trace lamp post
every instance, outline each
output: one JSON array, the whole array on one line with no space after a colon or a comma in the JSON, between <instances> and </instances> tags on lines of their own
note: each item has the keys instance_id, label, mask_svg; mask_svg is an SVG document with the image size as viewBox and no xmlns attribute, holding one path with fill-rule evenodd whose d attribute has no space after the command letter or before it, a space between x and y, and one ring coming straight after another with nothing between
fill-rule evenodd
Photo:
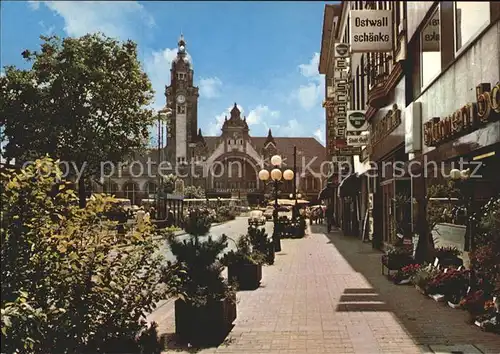
<instances>
[{"instance_id":1,"label":"lamp post","mask_svg":"<svg viewBox=\"0 0 500 354\"><path fill-rule=\"evenodd\" d=\"M158 214L160 210L160 195L162 183L162 177L160 171L160 164L162 160L162 150L164 143L164 136L162 127L162 123L166 122L172 114L172 109L165 107L157 112L158 126L158 137L157 141L158 155L158 159L157 163L158 165L157 169L158 177L158 184L156 194L157 209L156 213L158 219Z\"/></svg>"},{"instance_id":2,"label":"lamp post","mask_svg":"<svg viewBox=\"0 0 500 354\"><path fill-rule=\"evenodd\" d=\"M475 251L475 238L472 219L473 187L470 173L470 169L463 170L453 169L450 172L450 177L454 182L455 185L460 191L462 202L465 208L466 216L466 241L470 252ZM475 275L473 270L471 268L470 277L470 284L472 290L475 285Z\"/></svg>"},{"instance_id":3,"label":"lamp post","mask_svg":"<svg viewBox=\"0 0 500 354\"><path fill-rule=\"evenodd\" d=\"M273 242L276 253L277 252L281 251L280 237L279 233L277 229L278 221L278 204L279 186L283 179L287 181L291 181L294 177L294 173L292 170L288 169L282 172L280 168L281 167L282 159L280 155L274 155L271 159L271 164L274 168L270 172L265 169L260 170L258 176L261 181L266 182L271 178L271 182L273 189L274 201L273 224L274 222L273 233Z\"/></svg>"}]
</instances>

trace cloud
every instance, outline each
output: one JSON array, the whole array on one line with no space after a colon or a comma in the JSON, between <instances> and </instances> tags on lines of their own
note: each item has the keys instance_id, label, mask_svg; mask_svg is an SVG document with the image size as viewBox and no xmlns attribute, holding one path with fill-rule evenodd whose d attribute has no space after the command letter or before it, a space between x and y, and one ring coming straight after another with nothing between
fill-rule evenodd
<instances>
[{"instance_id":1,"label":"cloud","mask_svg":"<svg viewBox=\"0 0 500 354\"><path fill-rule=\"evenodd\" d=\"M302 76L307 79L308 83L300 85L297 89L293 90L291 94L291 99L297 101L302 108L306 110L310 110L320 104L322 94L324 90L324 76L320 75L318 71L319 57L320 57L319 53L314 53L309 63L305 64L300 64L298 68Z\"/></svg>"},{"instance_id":2,"label":"cloud","mask_svg":"<svg viewBox=\"0 0 500 354\"><path fill-rule=\"evenodd\" d=\"M210 123L209 124L207 131L207 135L210 136L219 136L221 133L221 129L225 120L225 117L230 117L230 112L233 108L235 106L229 106L225 111L220 114L215 116L214 121ZM240 105L236 105L242 114L244 113L244 109Z\"/></svg>"},{"instance_id":3,"label":"cloud","mask_svg":"<svg viewBox=\"0 0 500 354\"><path fill-rule=\"evenodd\" d=\"M64 19L64 31L70 36L80 36L90 33L101 32L108 36L122 39L127 39L136 37L138 26L144 25L149 28L153 27L155 24L153 17L144 9L143 5L136 1L46 1L35 4L30 2L30 7L34 10L38 10L41 4L43 4L52 11L60 16Z\"/></svg>"},{"instance_id":4,"label":"cloud","mask_svg":"<svg viewBox=\"0 0 500 354\"><path fill-rule=\"evenodd\" d=\"M39 21L38 24L42 27L43 33L43 35L48 36L52 35L54 33L55 27L53 26L49 26L48 28L44 22L45 21Z\"/></svg>"},{"instance_id":5,"label":"cloud","mask_svg":"<svg viewBox=\"0 0 500 354\"><path fill-rule=\"evenodd\" d=\"M325 145L325 133L322 128L318 128L314 133L313 135L317 138L316 139L324 145Z\"/></svg>"},{"instance_id":6,"label":"cloud","mask_svg":"<svg viewBox=\"0 0 500 354\"><path fill-rule=\"evenodd\" d=\"M304 77L313 78L318 78L320 75L318 70L320 55L320 53L315 52L313 56L308 64L300 64L298 67L301 73Z\"/></svg>"},{"instance_id":7,"label":"cloud","mask_svg":"<svg viewBox=\"0 0 500 354\"><path fill-rule=\"evenodd\" d=\"M214 77L210 78L200 78L199 83L199 88L200 96L203 98L215 98L220 96L220 90L222 86L222 81L217 77Z\"/></svg>"},{"instance_id":8,"label":"cloud","mask_svg":"<svg viewBox=\"0 0 500 354\"><path fill-rule=\"evenodd\" d=\"M264 124L267 126L266 121L273 120L280 117L280 112L275 110L271 110L268 106L262 105L258 105L256 108L250 111L247 117L247 122L249 126L260 124Z\"/></svg>"},{"instance_id":9,"label":"cloud","mask_svg":"<svg viewBox=\"0 0 500 354\"><path fill-rule=\"evenodd\" d=\"M297 119L293 119L288 121L285 125L271 125L270 127L272 128L273 136L294 137L299 136L303 136L303 135L306 130L304 126L300 123L299 123Z\"/></svg>"},{"instance_id":10,"label":"cloud","mask_svg":"<svg viewBox=\"0 0 500 354\"><path fill-rule=\"evenodd\" d=\"M28 6L33 10L38 10L40 6L40 1L28 1Z\"/></svg>"},{"instance_id":11,"label":"cloud","mask_svg":"<svg viewBox=\"0 0 500 354\"><path fill-rule=\"evenodd\" d=\"M153 105L156 108L160 108L165 106L165 85L170 84L170 74L171 64L177 55L177 48L166 48L159 51L154 51L147 55L144 61L144 70L148 75L152 83L153 88L155 91L155 101ZM192 59L188 52L187 55L188 60L192 63Z\"/></svg>"}]
</instances>

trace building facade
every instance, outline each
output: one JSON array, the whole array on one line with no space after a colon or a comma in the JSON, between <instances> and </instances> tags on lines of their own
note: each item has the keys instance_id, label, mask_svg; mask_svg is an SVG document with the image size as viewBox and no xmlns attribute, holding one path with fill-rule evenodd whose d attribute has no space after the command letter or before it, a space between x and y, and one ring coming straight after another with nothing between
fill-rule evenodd
<instances>
[{"instance_id":1,"label":"building facade","mask_svg":"<svg viewBox=\"0 0 500 354\"><path fill-rule=\"evenodd\" d=\"M494 171L499 168L500 121L499 123L500 79L500 4L496 2L473 3L463 2L342 1L339 5L326 5L323 33L320 73L335 73L336 68L331 57L336 43L343 43L350 47L350 109L364 111L369 127L369 142L354 160L359 183L347 185L351 190L346 194L356 196L358 201L351 219L357 220L359 236L371 239L375 247L383 247L394 242L398 233L411 234L418 233L417 221L426 215L426 197L432 185L447 183L450 169L456 167L477 169L474 181L474 199L479 203L500 192ZM351 31L363 31L358 22L351 23L351 17L363 14L358 10L386 10L390 15L389 29L392 39L391 48L387 50L352 50L360 47L359 43L353 46ZM467 241L463 234L447 241L467 252ZM398 202L404 199L410 200L409 211L400 213ZM335 117L329 117L327 111L327 128L335 129ZM336 202L342 204L346 200L335 193ZM408 220L398 220L400 214L409 215ZM332 84L326 79L326 92Z\"/></svg>"},{"instance_id":2,"label":"building facade","mask_svg":"<svg viewBox=\"0 0 500 354\"><path fill-rule=\"evenodd\" d=\"M142 155L137 154L130 163L103 180L104 189L119 196L128 198L136 205L146 198L151 199L155 197L157 188L161 183L161 175L173 174L184 180L184 185L202 187L208 197L228 197L247 198L251 204L260 201L271 191L258 178L258 172L263 168L271 169L270 158L277 154L282 156L284 168L294 168L294 147L296 147L296 185L299 192L310 200L315 200L322 186L321 168L324 161L325 149L314 137L275 137L270 129L267 136L261 137L251 136L249 125L235 103L228 118L226 117L219 136L204 136L198 126L198 106L199 90L194 85L194 72L186 51L186 43L182 35L179 40L177 57L172 61L170 84L165 88L166 106L171 110L172 114L167 123L166 143L159 149L153 149ZM287 198L293 190L293 183L289 182L282 186L281 198ZM145 165L152 166L146 169Z\"/></svg>"}]
</instances>

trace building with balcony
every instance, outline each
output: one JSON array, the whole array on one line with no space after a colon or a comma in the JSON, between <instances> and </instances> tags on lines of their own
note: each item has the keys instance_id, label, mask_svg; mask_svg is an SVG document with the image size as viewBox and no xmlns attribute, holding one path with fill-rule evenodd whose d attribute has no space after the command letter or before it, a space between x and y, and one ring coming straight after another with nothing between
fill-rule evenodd
<instances>
[{"instance_id":1,"label":"building with balcony","mask_svg":"<svg viewBox=\"0 0 500 354\"><path fill-rule=\"evenodd\" d=\"M392 50L385 52L354 52L350 54L350 86L349 109L365 111L369 127L369 142L353 160L360 183L349 185L352 193L349 198L335 197L340 210L357 210L348 218L339 215L341 223L356 221L359 236L371 238L375 247L382 247L395 241L396 233L413 234L420 230L416 227L426 214L426 196L431 185L446 182L448 172L461 161L464 168L477 169L477 178L474 183L474 197L478 203L500 192L494 171L499 168L500 118L499 108L500 94L499 84L500 74L500 4L496 2L453 2L343 1L337 5L325 5L320 72L327 75L325 93L329 91L329 75L337 69L332 58L335 43L344 43L351 47L351 10L389 10L392 15ZM406 197L412 201L403 214L409 215L407 220L398 220L399 210L396 201ZM335 117L329 117L326 107L327 128L335 129ZM452 241L467 251L467 239ZM356 205L350 208L345 207L346 200Z\"/></svg>"}]
</instances>

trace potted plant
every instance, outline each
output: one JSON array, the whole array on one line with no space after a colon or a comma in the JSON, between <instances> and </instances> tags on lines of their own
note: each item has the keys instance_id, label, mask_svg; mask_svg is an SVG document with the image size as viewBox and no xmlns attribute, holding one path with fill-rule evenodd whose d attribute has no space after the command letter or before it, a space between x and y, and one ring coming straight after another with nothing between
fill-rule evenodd
<instances>
[{"instance_id":1,"label":"potted plant","mask_svg":"<svg viewBox=\"0 0 500 354\"><path fill-rule=\"evenodd\" d=\"M448 301L450 307L457 308L462 298L465 297L469 283L469 271L465 270L449 269L434 276L428 284L427 289L428 294L433 295L442 295L444 300Z\"/></svg>"},{"instance_id":2,"label":"potted plant","mask_svg":"<svg viewBox=\"0 0 500 354\"><path fill-rule=\"evenodd\" d=\"M431 265L427 265L429 266L419 268L411 280L415 286L418 291L425 295L427 294L427 288L429 283L436 275L440 273L439 269Z\"/></svg>"},{"instance_id":3,"label":"potted plant","mask_svg":"<svg viewBox=\"0 0 500 354\"><path fill-rule=\"evenodd\" d=\"M275 250L274 245L268 236L264 228L260 228L253 226L249 226L247 235L250 243L254 251L259 253L265 255L265 262L270 265L274 264L275 254Z\"/></svg>"},{"instance_id":4,"label":"potted plant","mask_svg":"<svg viewBox=\"0 0 500 354\"><path fill-rule=\"evenodd\" d=\"M462 252L455 247L439 247L435 249L435 256L439 261L439 265L445 268L453 266L458 267L463 265L463 261L459 257Z\"/></svg>"},{"instance_id":5,"label":"potted plant","mask_svg":"<svg viewBox=\"0 0 500 354\"><path fill-rule=\"evenodd\" d=\"M474 323L477 317L485 313L484 307L487 300L483 290L479 290L477 291L471 292L465 297L461 300L460 304L461 308L469 312L470 318L470 323Z\"/></svg>"},{"instance_id":6,"label":"potted plant","mask_svg":"<svg viewBox=\"0 0 500 354\"><path fill-rule=\"evenodd\" d=\"M406 284L410 284L411 282L412 277L420 270L421 266L418 264L411 264L404 267L396 273L396 274L393 279L394 283L398 285Z\"/></svg>"},{"instance_id":7,"label":"potted plant","mask_svg":"<svg viewBox=\"0 0 500 354\"><path fill-rule=\"evenodd\" d=\"M253 290L259 287L262 276L262 266L265 256L259 252L253 250L248 235L240 237L236 244L237 248L236 251L232 250L225 254L221 260L224 265L228 267L228 277L230 284L235 284L239 290Z\"/></svg>"},{"instance_id":8,"label":"potted plant","mask_svg":"<svg viewBox=\"0 0 500 354\"><path fill-rule=\"evenodd\" d=\"M412 250L410 247L398 246L392 246L392 245L387 248L386 254L382 256L382 263L390 270L399 270L408 265L413 263L412 254Z\"/></svg>"},{"instance_id":9,"label":"potted plant","mask_svg":"<svg viewBox=\"0 0 500 354\"><path fill-rule=\"evenodd\" d=\"M193 208L184 220L184 229L191 237L187 240L180 240L171 234L167 239L172 253L176 256L176 261L167 265L164 275L164 281L172 283L172 279L175 279L176 286L169 286L171 296L177 297L175 304L175 318L176 334L183 340L193 343L206 343L217 342L226 335L236 317L236 301L235 292L221 274L224 267L218 259L219 254L227 247L227 239L225 235L216 240L210 236L203 242L199 238L207 235L211 225L208 211Z\"/></svg>"}]
</instances>

